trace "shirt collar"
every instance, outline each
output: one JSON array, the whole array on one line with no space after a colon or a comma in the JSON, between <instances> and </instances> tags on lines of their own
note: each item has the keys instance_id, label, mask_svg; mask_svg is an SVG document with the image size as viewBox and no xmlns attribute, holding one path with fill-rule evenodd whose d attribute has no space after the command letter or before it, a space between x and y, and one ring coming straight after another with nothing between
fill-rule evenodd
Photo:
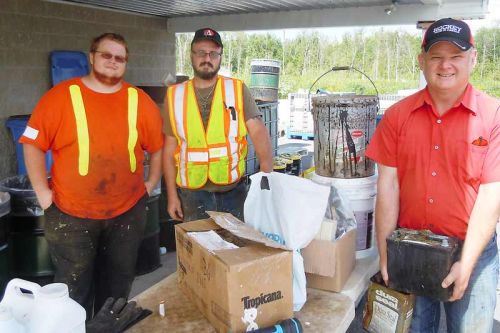
<instances>
[{"instance_id":1,"label":"shirt collar","mask_svg":"<svg viewBox=\"0 0 500 333\"><path fill-rule=\"evenodd\" d=\"M477 95L475 90L470 83L468 84L464 93L461 99L457 103L454 107L455 108L461 105L468 111L476 115L478 108L477 100L476 95ZM425 104L426 104L432 107L433 106L432 99L430 95L427 87L420 91L414 105L412 112L421 108Z\"/></svg>"}]
</instances>

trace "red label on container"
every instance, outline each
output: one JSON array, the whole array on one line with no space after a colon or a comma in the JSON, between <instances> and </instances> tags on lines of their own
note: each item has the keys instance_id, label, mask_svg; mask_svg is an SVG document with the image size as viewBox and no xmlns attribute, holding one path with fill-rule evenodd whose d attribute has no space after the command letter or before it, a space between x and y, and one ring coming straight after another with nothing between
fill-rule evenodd
<instances>
[{"instance_id":1,"label":"red label on container","mask_svg":"<svg viewBox=\"0 0 500 333\"><path fill-rule=\"evenodd\" d=\"M351 132L351 136L355 138L357 138L362 137L364 133L362 132L364 131L359 130L355 130Z\"/></svg>"}]
</instances>

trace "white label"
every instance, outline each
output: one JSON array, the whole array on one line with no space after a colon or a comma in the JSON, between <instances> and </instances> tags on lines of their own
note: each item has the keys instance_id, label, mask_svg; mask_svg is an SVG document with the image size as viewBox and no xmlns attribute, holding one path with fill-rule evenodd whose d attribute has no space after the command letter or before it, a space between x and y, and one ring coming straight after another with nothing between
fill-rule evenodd
<instances>
[{"instance_id":1,"label":"white label","mask_svg":"<svg viewBox=\"0 0 500 333\"><path fill-rule=\"evenodd\" d=\"M373 313L371 321L369 327L375 332L382 332L386 333L395 332L398 323L399 315L397 312L383 304L373 301Z\"/></svg>"},{"instance_id":2,"label":"white label","mask_svg":"<svg viewBox=\"0 0 500 333\"><path fill-rule=\"evenodd\" d=\"M354 211L355 218L357 223L356 250L358 251L367 249L371 247L371 241L373 229L373 211Z\"/></svg>"},{"instance_id":3,"label":"white label","mask_svg":"<svg viewBox=\"0 0 500 333\"><path fill-rule=\"evenodd\" d=\"M24 136L30 139L35 140L37 138L39 131L29 126L27 126L23 134L23 136Z\"/></svg>"}]
</instances>

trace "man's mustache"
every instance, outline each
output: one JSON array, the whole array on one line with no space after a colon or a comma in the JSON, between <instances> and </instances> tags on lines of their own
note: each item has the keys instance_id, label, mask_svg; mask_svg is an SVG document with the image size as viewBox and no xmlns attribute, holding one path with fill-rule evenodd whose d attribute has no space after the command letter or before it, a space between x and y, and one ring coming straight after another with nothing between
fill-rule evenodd
<instances>
[{"instance_id":1,"label":"man's mustache","mask_svg":"<svg viewBox=\"0 0 500 333\"><path fill-rule=\"evenodd\" d=\"M204 62L199 65L201 66L208 65L209 67L214 68L214 66L209 62Z\"/></svg>"}]
</instances>

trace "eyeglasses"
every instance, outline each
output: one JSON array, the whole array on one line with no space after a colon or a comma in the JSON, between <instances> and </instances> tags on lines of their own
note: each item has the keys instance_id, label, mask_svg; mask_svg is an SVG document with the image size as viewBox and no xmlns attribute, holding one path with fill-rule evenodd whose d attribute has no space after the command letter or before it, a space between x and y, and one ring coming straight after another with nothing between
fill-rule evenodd
<instances>
[{"instance_id":1,"label":"eyeglasses","mask_svg":"<svg viewBox=\"0 0 500 333\"><path fill-rule=\"evenodd\" d=\"M198 50L200 51L191 51L196 57L201 58L205 58L208 54L211 60L215 60L219 58L223 54L215 51L206 52L202 50Z\"/></svg>"},{"instance_id":2,"label":"eyeglasses","mask_svg":"<svg viewBox=\"0 0 500 333\"><path fill-rule=\"evenodd\" d=\"M108 60L114 59L115 62L118 63L122 64L127 62L127 57L122 56L114 55L108 52L97 51L96 49L95 53L99 53L103 59Z\"/></svg>"}]
</instances>

